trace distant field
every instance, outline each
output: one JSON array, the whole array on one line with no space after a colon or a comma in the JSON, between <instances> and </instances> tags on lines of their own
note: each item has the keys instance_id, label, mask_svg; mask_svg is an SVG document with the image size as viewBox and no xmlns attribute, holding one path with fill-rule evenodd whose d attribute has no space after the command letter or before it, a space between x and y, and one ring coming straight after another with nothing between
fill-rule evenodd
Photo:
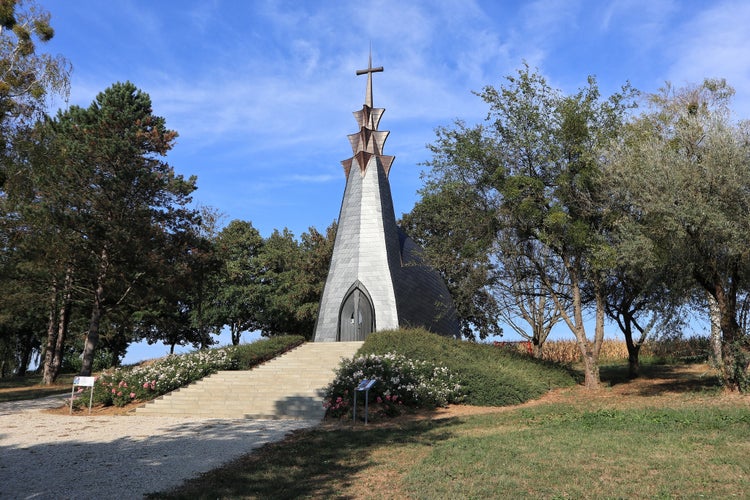
<instances>
[{"instance_id":1,"label":"distant field","mask_svg":"<svg viewBox=\"0 0 750 500\"><path fill-rule=\"evenodd\" d=\"M642 360L654 360L663 362L684 361L704 361L709 354L709 343L707 338L699 337L666 341L648 341L642 346L639 355ZM542 351L544 360L564 364L574 363L580 361L580 350L574 340L558 340L545 342ZM627 347L624 340L617 340L607 339L603 343L600 353L600 361L605 362L627 360L628 356ZM530 343L522 341L520 342L495 342L496 346L514 349L522 353L531 353Z\"/></svg>"}]
</instances>

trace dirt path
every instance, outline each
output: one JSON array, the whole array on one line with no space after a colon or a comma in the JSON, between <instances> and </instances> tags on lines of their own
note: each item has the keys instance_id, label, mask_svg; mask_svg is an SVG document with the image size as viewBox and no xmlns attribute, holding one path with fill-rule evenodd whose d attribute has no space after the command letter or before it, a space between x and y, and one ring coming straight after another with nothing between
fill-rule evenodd
<instances>
[{"instance_id":1,"label":"dirt path","mask_svg":"<svg viewBox=\"0 0 750 500\"><path fill-rule=\"evenodd\" d=\"M45 412L44 408L59 406L61 399L57 398L20 402L0 403L0 498L62 499L141 498L147 493L164 490L181 484L184 480L213 469L266 443L281 440L291 431L316 425L315 421L269 420L221 420L140 416L72 416Z\"/></svg>"}]
</instances>

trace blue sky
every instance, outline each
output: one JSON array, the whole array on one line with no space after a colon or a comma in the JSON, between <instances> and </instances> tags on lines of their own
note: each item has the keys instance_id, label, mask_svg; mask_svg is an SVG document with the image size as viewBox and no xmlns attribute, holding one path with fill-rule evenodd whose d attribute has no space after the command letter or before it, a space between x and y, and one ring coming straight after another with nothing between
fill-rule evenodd
<instances>
[{"instance_id":1,"label":"blue sky","mask_svg":"<svg viewBox=\"0 0 750 500\"><path fill-rule=\"evenodd\" d=\"M180 133L177 143L166 159L181 174L199 176L195 202L213 207L225 214L225 223L233 219L249 220L266 237L275 229L289 228L298 236L312 226L322 230L338 217L345 179L340 161L352 155L346 135L357 131L352 112L363 104L366 80L354 72L365 67L371 45L374 66L384 66L385 72L374 74L374 105L387 108L379 128L391 131L384 153L397 156L390 175L396 215L410 211L417 199L423 162L431 157L425 146L434 140L434 129L460 118L471 124L483 121L487 110L482 101L471 93L487 85L499 86L526 61L545 75L550 84L569 93L584 85L589 74L597 77L603 95L610 95L628 80L641 91L654 92L668 80L677 85L698 83L707 77L724 77L737 90L733 106L738 118L750 118L750 3L743 0L707 1L677 0L558 0L352 1L70 0L38 0L51 14L56 37L42 49L68 58L73 66L69 104L86 106L111 83L129 80L152 97L154 113L166 118L168 127ZM162 355L166 348L156 345L149 350L131 348L125 361Z\"/></svg>"}]
</instances>

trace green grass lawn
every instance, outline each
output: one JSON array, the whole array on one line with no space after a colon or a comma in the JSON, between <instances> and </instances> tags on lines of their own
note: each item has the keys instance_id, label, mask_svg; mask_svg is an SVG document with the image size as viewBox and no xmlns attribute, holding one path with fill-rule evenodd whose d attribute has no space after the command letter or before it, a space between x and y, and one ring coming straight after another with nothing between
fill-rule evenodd
<instances>
[{"instance_id":1,"label":"green grass lawn","mask_svg":"<svg viewBox=\"0 0 750 500\"><path fill-rule=\"evenodd\" d=\"M705 365L643 365L643 377L632 382L624 378L625 364L605 366L601 372L607 387L592 393L579 386L564 385L538 400L503 408L473 409L474 414L458 411L420 413L421 419L405 418L368 425L329 421L316 428L300 432L186 483L176 491L154 494L152 498L421 498L748 498L750 490L750 398L721 392L716 374Z\"/></svg>"},{"instance_id":2,"label":"green grass lawn","mask_svg":"<svg viewBox=\"0 0 750 500\"><path fill-rule=\"evenodd\" d=\"M23 377L0 378L0 402L4 402L38 398L71 391L74 374L64 374L59 376L55 384L48 386L41 385L42 379L42 375L30 374Z\"/></svg>"},{"instance_id":3,"label":"green grass lawn","mask_svg":"<svg viewBox=\"0 0 750 500\"><path fill-rule=\"evenodd\" d=\"M747 498L750 485L750 408L747 397L726 395L704 384L681 393L627 395L627 384L622 384L615 395L615 388L603 390L592 398L582 388L566 389L552 400L480 415L423 420L369 428L363 425L316 429L297 433L283 442L269 445L259 451L187 483L175 493L154 495L159 498L499 498Z\"/></svg>"}]
</instances>

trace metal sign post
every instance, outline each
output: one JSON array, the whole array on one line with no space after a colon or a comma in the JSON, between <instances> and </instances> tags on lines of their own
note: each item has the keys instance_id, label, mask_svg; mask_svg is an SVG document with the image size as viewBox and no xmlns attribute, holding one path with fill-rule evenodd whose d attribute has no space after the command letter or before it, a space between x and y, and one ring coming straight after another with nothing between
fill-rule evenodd
<instances>
[{"instance_id":1,"label":"metal sign post","mask_svg":"<svg viewBox=\"0 0 750 500\"><path fill-rule=\"evenodd\" d=\"M90 387L89 414L91 414L93 398L93 393L96 377L90 377L78 376L74 377L72 389L71 393L70 406L70 414L72 414L72 409L75 390L76 386L83 387Z\"/></svg>"},{"instance_id":2,"label":"metal sign post","mask_svg":"<svg viewBox=\"0 0 750 500\"><path fill-rule=\"evenodd\" d=\"M357 396L357 392L365 392L365 426L368 422L368 411L369 391L372 386L376 383L376 379L363 379L355 389L354 394L353 417L353 421L356 422Z\"/></svg>"}]
</instances>

